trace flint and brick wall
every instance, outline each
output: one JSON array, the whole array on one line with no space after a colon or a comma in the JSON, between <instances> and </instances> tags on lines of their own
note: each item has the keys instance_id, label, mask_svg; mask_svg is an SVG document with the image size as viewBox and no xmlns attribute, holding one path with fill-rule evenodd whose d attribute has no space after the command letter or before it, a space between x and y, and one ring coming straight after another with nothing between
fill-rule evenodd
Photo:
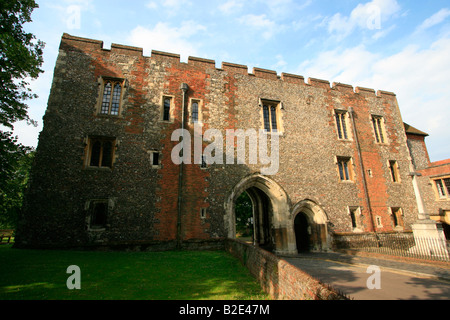
<instances>
[{"instance_id":1,"label":"flint and brick wall","mask_svg":"<svg viewBox=\"0 0 450 320\"><path fill-rule=\"evenodd\" d=\"M246 66L224 62L218 69L213 60L190 57L187 63L180 62L180 55L152 51L151 57L145 57L141 48L113 44L110 49L104 49L101 41L79 38L64 34L54 72L54 77L29 188L16 242L24 246L39 245L136 244L165 243L167 247L174 247L180 221L182 241L218 241L228 236L224 221L224 204L233 187L246 177L259 172L262 166L258 164L212 164L202 169L199 164L183 165L182 189L178 187L180 167L171 161L171 151L179 142L170 141L172 133L181 127L182 99L180 83L189 84L185 102L187 109L192 98L200 101L203 130L214 128L225 134L226 129L263 129L263 119L259 100L264 99L281 102L279 113L280 167L277 174L269 177L287 193L289 209L304 199L310 200L322 208L328 219L328 232L353 232L348 207L361 207L361 228L368 232L374 231L373 217L378 216L383 225L377 227L377 231L391 231L394 227L389 207L402 207L404 230L408 230L417 217L416 203L409 173L409 156L404 128L394 93L331 83L317 79L309 79L306 83L302 76L284 73L279 77L275 71L256 68L249 74ZM113 169L85 168L87 152L86 141L89 136L105 136L117 139ZM118 116L99 115L98 108L101 92L100 77L111 77L125 80L121 109ZM88 231L86 203L92 199L109 199L108 222L105 231ZM337 109L348 111L353 107L356 128L349 124L349 140L338 140L333 111ZM355 182L340 182L336 161L337 156L352 157ZM377 145L371 120L372 113L384 117L387 143ZM162 99L164 95L172 97L172 115L170 121L161 121ZM400 183L391 182L388 164L389 159L399 163ZM161 166L152 168L150 157L151 151L160 151ZM178 200L181 192L182 202L181 221L178 220ZM186 127L193 136L193 128L187 113ZM353 128L357 132L362 160L359 155ZM201 217L201 210L206 208L206 217ZM292 220L298 212L289 212Z\"/></svg>"},{"instance_id":2,"label":"flint and brick wall","mask_svg":"<svg viewBox=\"0 0 450 320\"><path fill-rule=\"evenodd\" d=\"M237 258L250 272L258 281L265 292L269 294L273 299L282 300L349 300L346 296L331 287L327 286L291 264L269 252L257 247L252 246L242 242L228 239L225 244L225 250Z\"/></svg>"}]
</instances>

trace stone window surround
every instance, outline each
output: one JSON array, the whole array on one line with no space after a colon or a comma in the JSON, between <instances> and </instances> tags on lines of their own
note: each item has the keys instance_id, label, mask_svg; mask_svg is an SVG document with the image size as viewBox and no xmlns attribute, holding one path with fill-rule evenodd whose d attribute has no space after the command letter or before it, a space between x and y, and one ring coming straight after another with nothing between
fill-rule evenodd
<instances>
[{"instance_id":1,"label":"stone window surround","mask_svg":"<svg viewBox=\"0 0 450 320\"><path fill-rule=\"evenodd\" d=\"M352 141L352 134L349 119L349 115L347 110L341 109L334 109L332 115L334 120L336 132L339 141ZM337 121L337 114L342 114L344 117L344 123L347 137L339 137L339 132L342 132L342 127L340 130L339 128L340 124Z\"/></svg>"},{"instance_id":2,"label":"stone window surround","mask_svg":"<svg viewBox=\"0 0 450 320\"><path fill-rule=\"evenodd\" d=\"M284 110L284 106L282 102L279 100L270 99L264 98L259 98L259 102L258 104L260 108L260 114L261 124L260 129L264 131L263 132L267 134L278 135L283 135L284 132L283 123L282 111ZM267 131L265 130L264 119L264 111L263 107L264 105L273 106L277 107L276 108L276 117L277 131L271 131L273 130ZM269 109L270 128L271 126L272 128L272 116Z\"/></svg>"},{"instance_id":3,"label":"stone window surround","mask_svg":"<svg viewBox=\"0 0 450 320\"><path fill-rule=\"evenodd\" d=\"M92 135L94 136L89 136L84 139L85 147L85 158L84 167L85 169L110 170L113 168L115 160L116 154L116 150L118 143L117 139L112 137L100 136L96 136ZM111 156L111 166L90 166L91 161L92 151L93 146L96 141L101 141L105 142L108 141L112 143L112 148L110 158ZM98 162L101 162L100 158Z\"/></svg>"},{"instance_id":4,"label":"stone window surround","mask_svg":"<svg viewBox=\"0 0 450 320\"><path fill-rule=\"evenodd\" d=\"M445 176L434 177L430 179L431 181L432 186L436 196L436 200L439 201L449 201L450 199L450 188L447 188L444 180L450 179L450 175L443 175ZM440 188L443 188L443 194L442 191L439 191ZM440 186L438 186L438 181L440 181Z\"/></svg>"},{"instance_id":5,"label":"stone window surround","mask_svg":"<svg viewBox=\"0 0 450 320\"><path fill-rule=\"evenodd\" d=\"M386 130L386 122L384 116L376 114L371 114L370 117L370 123L371 123L374 140L376 144L384 145L388 145L390 143L389 142ZM381 131L381 137L380 134L380 129Z\"/></svg>"},{"instance_id":6,"label":"stone window surround","mask_svg":"<svg viewBox=\"0 0 450 320\"><path fill-rule=\"evenodd\" d=\"M197 124L198 125L203 125L203 101L202 99L194 98L189 98L188 109L188 123L191 125ZM192 115L193 107L193 103L197 103L198 105L198 118L197 122L193 122Z\"/></svg>"},{"instance_id":7,"label":"stone window surround","mask_svg":"<svg viewBox=\"0 0 450 320\"><path fill-rule=\"evenodd\" d=\"M164 94L163 96L162 94L160 105L160 118L159 116L160 122L170 123L173 123L175 118L174 114L175 106L174 104L175 100L175 96L171 95ZM166 99L170 99L170 103L169 120L165 120L164 118L165 100Z\"/></svg>"},{"instance_id":8,"label":"stone window surround","mask_svg":"<svg viewBox=\"0 0 450 320\"><path fill-rule=\"evenodd\" d=\"M387 160L387 164L389 172L389 175L391 179L391 182L398 184L401 183L400 171L400 167L397 160Z\"/></svg>"},{"instance_id":9,"label":"stone window surround","mask_svg":"<svg viewBox=\"0 0 450 320\"><path fill-rule=\"evenodd\" d=\"M356 179L356 175L355 174L353 158L349 156L335 156L334 160L339 180L342 183L354 183ZM344 160L347 164L349 178L348 180L342 179L341 178L341 174L339 168L339 162L340 162Z\"/></svg>"},{"instance_id":10,"label":"stone window surround","mask_svg":"<svg viewBox=\"0 0 450 320\"><path fill-rule=\"evenodd\" d=\"M96 114L100 116L120 117L123 107L123 100L127 83L126 79L122 78L104 76L100 76L98 80L99 89L97 105L96 106ZM111 114L111 108L106 115L106 113L102 113L102 105L104 93L104 89L107 82L112 82L112 91L114 88L114 84L120 83L121 87L121 93L118 114L116 115ZM112 103L113 95L112 97L112 93L110 99L110 104Z\"/></svg>"}]
</instances>

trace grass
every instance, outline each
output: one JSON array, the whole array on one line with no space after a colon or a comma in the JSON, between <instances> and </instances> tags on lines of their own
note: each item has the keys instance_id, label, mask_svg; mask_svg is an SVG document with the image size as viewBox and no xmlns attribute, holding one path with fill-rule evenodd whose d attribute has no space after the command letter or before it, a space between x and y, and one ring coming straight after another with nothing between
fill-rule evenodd
<instances>
[{"instance_id":1,"label":"grass","mask_svg":"<svg viewBox=\"0 0 450 320\"><path fill-rule=\"evenodd\" d=\"M0 300L81 300L250 300L270 299L261 289L258 283L236 259L224 251L181 251L159 252L112 252L32 250L14 249L9 245L0 245ZM71 275L65 272L70 265L77 265L81 272L81 290L68 290L66 282Z\"/></svg>"}]
</instances>

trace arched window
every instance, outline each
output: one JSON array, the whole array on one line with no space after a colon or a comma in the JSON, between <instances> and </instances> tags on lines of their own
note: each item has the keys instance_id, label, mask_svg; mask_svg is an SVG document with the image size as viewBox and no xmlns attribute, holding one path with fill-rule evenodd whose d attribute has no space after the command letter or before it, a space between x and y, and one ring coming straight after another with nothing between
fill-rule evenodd
<instances>
[{"instance_id":1,"label":"arched window","mask_svg":"<svg viewBox=\"0 0 450 320\"><path fill-rule=\"evenodd\" d=\"M119 113L121 102L122 91L123 81L105 81L103 89L103 96L102 100L100 113L107 115L119 115Z\"/></svg>"}]
</instances>

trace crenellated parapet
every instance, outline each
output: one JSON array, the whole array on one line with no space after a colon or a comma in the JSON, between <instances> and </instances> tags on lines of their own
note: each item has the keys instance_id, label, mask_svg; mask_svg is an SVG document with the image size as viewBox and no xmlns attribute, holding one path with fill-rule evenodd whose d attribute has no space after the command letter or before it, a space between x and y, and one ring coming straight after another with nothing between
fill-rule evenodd
<instances>
[{"instance_id":1,"label":"crenellated parapet","mask_svg":"<svg viewBox=\"0 0 450 320\"><path fill-rule=\"evenodd\" d=\"M189 56L186 64L181 61L181 56L177 54L154 50L151 51L151 57L145 57L142 48L112 43L110 49L105 49L103 45L103 41L77 37L64 33L62 37L61 48L65 48L66 45L77 47L85 51L103 51L121 55L136 56L145 58L156 61L160 61L175 64L184 64L191 68L204 70L213 69L231 74L239 74L261 79L275 81L280 81L301 86L309 86L319 88L326 90L336 90L348 94L358 94L368 97L373 96L387 98L395 98L395 93L381 90L376 91L373 89L361 87L354 87L351 85L333 82L326 80L309 77L306 81L304 77L300 75L285 73L278 75L277 71L254 67L250 74L248 66L244 65L227 62L222 62L221 68L217 68L215 60Z\"/></svg>"}]
</instances>

